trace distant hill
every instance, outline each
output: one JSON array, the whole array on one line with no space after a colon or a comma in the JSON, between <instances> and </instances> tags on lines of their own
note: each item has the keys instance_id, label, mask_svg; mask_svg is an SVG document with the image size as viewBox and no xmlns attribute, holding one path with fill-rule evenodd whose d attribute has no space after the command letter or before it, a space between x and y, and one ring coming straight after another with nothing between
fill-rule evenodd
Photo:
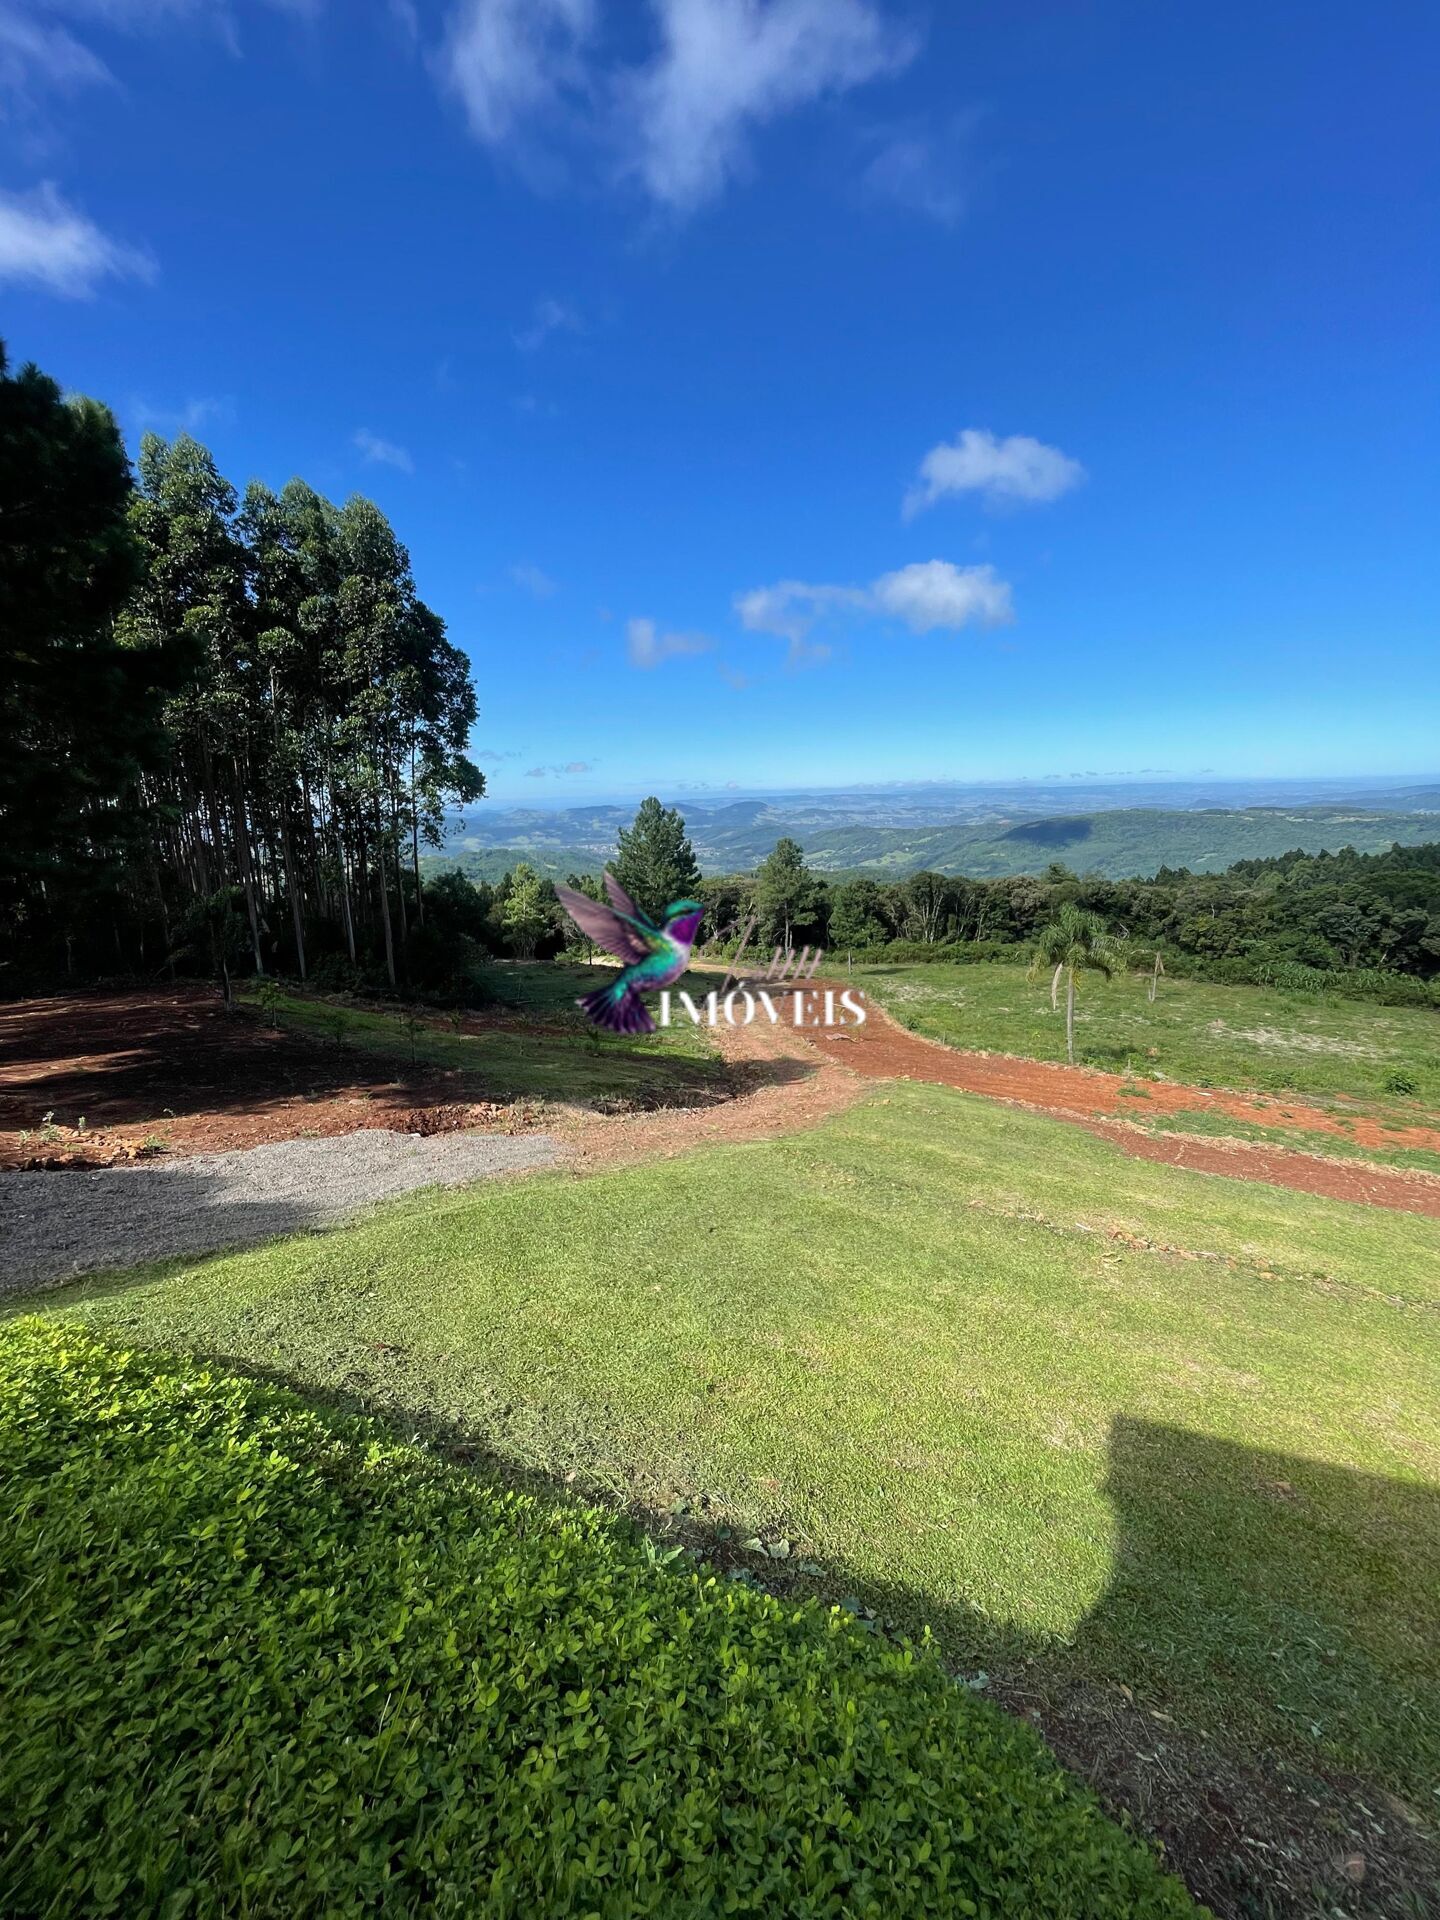
<instances>
[{"instance_id":1,"label":"distant hill","mask_svg":"<svg viewBox=\"0 0 1440 1920\"><path fill-rule=\"evenodd\" d=\"M812 867L821 872L865 872L894 878L926 869L985 878L1040 871L1053 862L1114 878L1148 876L1163 866L1218 873L1239 859L1270 857L1294 850L1373 852L1440 839L1440 814L1421 810L1438 789L1415 788L1416 811L1343 804L1200 809L1119 807L1089 812L1003 815L982 820L881 824L889 809L878 795L865 810L877 817L875 825L853 819L862 808L757 800L686 808L688 825L704 872L750 871L785 834L799 840ZM474 877L492 880L522 859L550 878L599 869L613 854L619 829L634 816L629 807L601 806L551 811L514 809L485 816L478 808L429 864L435 869L459 866Z\"/></svg>"},{"instance_id":2,"label":"distant hill","mask_svg":"<svg viewBox=\"0 0 1440 1920\"><path fill-rule=\"evenodd\" d=\"M1434 813L1371 812L1349 806L1187 811L1136 808L1029 820L1004 827L970 825L932 830L844 829L818 835L805 848L811 865L822 871L862 870L900 876L925 869L980 878L1040 871L1052 862L1114 878L1149 876L1164 866L1202 873L1219 872L1241 859L1270 857L1294 850L1380 852L1394 843L1417 845L1440 838L1440 821Z\"/></svg>"}]
</instances>

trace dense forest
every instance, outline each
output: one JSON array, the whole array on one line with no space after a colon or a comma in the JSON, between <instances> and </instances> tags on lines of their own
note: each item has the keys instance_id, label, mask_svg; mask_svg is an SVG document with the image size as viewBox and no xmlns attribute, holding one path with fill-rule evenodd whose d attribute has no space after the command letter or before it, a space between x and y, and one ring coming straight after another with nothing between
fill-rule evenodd
<instances>
[{"instance_id":1,"label":"dense forest","mask_svg":"<svg viewBox=\"0 0 1440 1920\"><path fill-rule=\"evenodd\" d=\"M417 593L407 554L381 511L359 496L337 507L299 479L276 492L254 482L240 496L195 439L144 437L133 473L113 417L94 401L68 398L32 365L12 375L0 349L0 954L7 988L105 973L275 971L306 975L332 955L394 983L425 968L427 940L420 848L439 844L445 809L479 798L484 782L465 752L477 708L467 660Z\"/></svg>"},{"instance_id":2,"label":"dense forest","mask_svg":"<svg viewBox=\"0 0 1440 1920\"><path fill-rule=\"evenodd\" d=\"M1157 951L1171 971L1427 1001L1440 986L1440 843L1378 853L1300 853L1240 862L1218 876L1164 868L1150 879L1113 880L1052 865L1039 875L977 880L926 872L889 883L858 875L837 881L811 871L797 842L783 838L753 873L702 878L679 814L650 798L622 837L614 869L635 898L658 914L669 898L691 892L706 903L708 939L753 920L758 944L809 945L869 958L1009 959L1028 952L1037 935L1068 902L1099 915L1138 966L1150 966ZM437 875L426 883L450 922L493 953L520 952L515 930L523 925L523 951L546 954L583 944L555 903L553 885L522 862L494 884L473 881L459 870ZM570 884L594 891L594 875L570 874Z\"/></svg>"}]
</instances>

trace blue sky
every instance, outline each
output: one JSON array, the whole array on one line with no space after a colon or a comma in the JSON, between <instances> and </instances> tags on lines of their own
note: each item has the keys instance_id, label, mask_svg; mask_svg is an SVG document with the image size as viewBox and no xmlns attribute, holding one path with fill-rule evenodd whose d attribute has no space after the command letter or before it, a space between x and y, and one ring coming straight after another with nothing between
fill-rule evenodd
<instances>
[{"instance_id":1,"label":"blue sky","mask_svg":"<svg viewBox=\"0 0 1440 1920\"><path fill-rule=\"evenodd\" d=\"M502 804L602 793L1150 769L1264 774L1429 771L1440 761L1440 461L1437 457L1440 14L1425 3L1177 7L1141 0L902 4L896 0L159 0L0 0L0 327L13 353L112 403L130 436L191 425L235 479L304 477L334 496L371 493L410 546L421 591L473 657L483 719L474 742Z\"/></svg>"}]
</instances>

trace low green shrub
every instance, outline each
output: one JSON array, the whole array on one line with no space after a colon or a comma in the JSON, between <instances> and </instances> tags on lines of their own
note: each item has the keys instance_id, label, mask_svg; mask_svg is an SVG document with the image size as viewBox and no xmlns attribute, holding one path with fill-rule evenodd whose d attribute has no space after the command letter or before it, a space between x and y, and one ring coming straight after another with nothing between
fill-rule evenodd
<instances>
[{"instance_id":1,"label":"low green shrub","mask_svg":"<svg viewBox=\"0 0 1440 1920\"><path fill-rule=\"evenodd\" d=\"M1386 1074L1382 1082L1382 1089L1387 1095L1412 1096L1419 1092L1420 1082L1415 1074L1405 1069L1395 1069Z\"/></svg>"},{"instance_id":2,"label":"low green shrub","mask_svg":"<svg viewBox=\"0 0 1440 1920\"><path fill-rule=\"evenodd\" d=\"M178 1358L112 1351L79 1329L22 1320L0 1334L0 1713L0 1910L10 1913L599 1915L1010 1916L1172 1920L1196 1911L1181 1887L1052 1762L1035 1734L949 1680L929 1654L874 1639L844 1612L781 1602L723 1579L594 1512L509 1492L393 1441L380 1428L319 1413L288 1392Z\"/></svg>"}]
</instances>

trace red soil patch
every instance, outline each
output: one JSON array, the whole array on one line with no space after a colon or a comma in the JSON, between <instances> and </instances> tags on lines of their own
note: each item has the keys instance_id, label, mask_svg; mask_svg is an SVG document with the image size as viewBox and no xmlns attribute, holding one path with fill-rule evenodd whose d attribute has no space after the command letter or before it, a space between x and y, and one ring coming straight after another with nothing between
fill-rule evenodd
<instances>
[{"instance_id":1,"label":"red soil patch","mask_svg":"<svg viewBox=\"0 0 1440 1920\"><path fill-rule=\"evenodd\" d=\"M1077 1121L1137 1157L1440 1218L1440 1178L1246 1142L1141 1133L1135 1119L1198 1109L1265 1126L1333 1136L1359 1146L1440 1150L1440 1129L1423 1125L1393 1130L1361 1112L1340 1117L1332 1110L1163 1082L1143 1081L1143 1096L1137 1096L1137 1082L1118 1075L988 1053L963 1052L923 1038L896 1025L870 999L866 1024L841 1031L812 1031L806 1036L824 1055L869 1078L918 1080L946 1085Z\"/></svg>"},{"instance_id":2,"label":"red soil patch","mask_svg":"<svg viewBox=\"0 0 1440 1920\"><path fill-rule=\"evenodd\" d=\"M512 1131L527 1121L524 1110L464 1101L460 1074L423 1070L413 1074L300 1036L268 1030L250 1010L226 1011L212 991L182 987L164 992L94 992L0 1006L0 1167L86 1167L143 1157L148 1152L187 1153L247 1147L282 1138L337 1135L373 1127L429 1134L463 1128Z\"/></svg>"},{"instance_id":3,"label":"red soil patch","mask_svg":"<svg viewBox=\"0 0 1440 1920\"><path fill-rule=\"evenodd\" d=\"M614 1117L547 1115L547 1130L569 1140L574 1171L581 1174L646 1159L674 1157L697 1146L766 1138L813 1127L832 1114L855 1104L866 1093L864 1080L815 1052L791 1028L717 1027L714 1036L732 1073L735 1097L711 1106Z\"/></svg>"}]
</instances>

